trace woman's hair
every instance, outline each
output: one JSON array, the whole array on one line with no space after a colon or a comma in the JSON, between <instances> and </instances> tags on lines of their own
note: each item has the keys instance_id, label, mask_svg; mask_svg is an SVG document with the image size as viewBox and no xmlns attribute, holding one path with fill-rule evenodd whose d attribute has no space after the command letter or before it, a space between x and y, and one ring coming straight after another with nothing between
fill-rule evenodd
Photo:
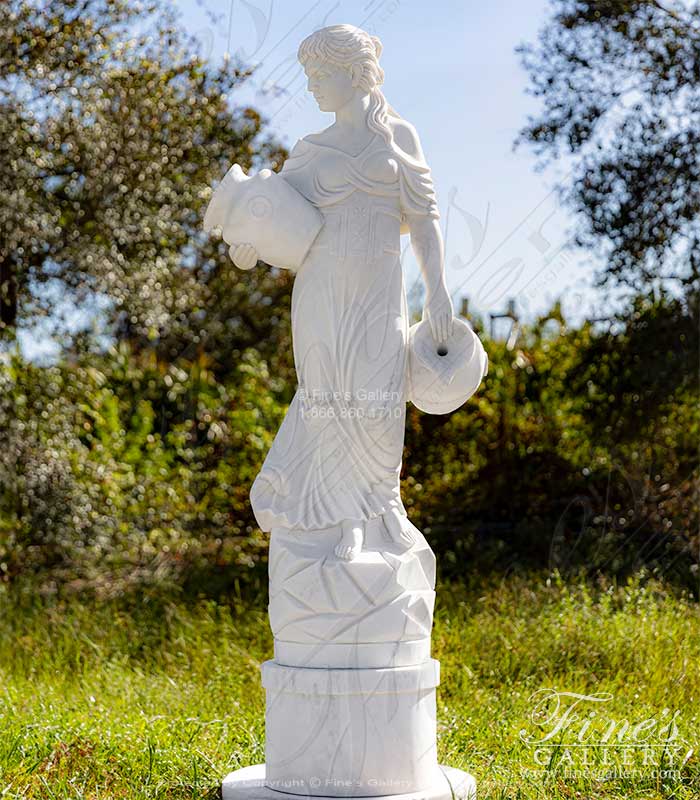
<instances>
[{"instance_id":1,"label":"woman's hair","mask_svg":"<svg viewBox=\"0 0 700 800\"><path fill-rule=\"evenodd\" d=\"M388 145L393 146L393 136L388 121L389 116L399 116L388 103L380 88L384 80L384 72L379 63L382 46L380 39L352 25L343 24L326 27L315 32L302 41L298 51L298 59L302 65L306 65L309 61L316 60L347 68L357 65L361 67L360 77L356 81L357 87L366 91L370 96L367 120L369 128L382 136Z\"/></svg>"}]
</instances>

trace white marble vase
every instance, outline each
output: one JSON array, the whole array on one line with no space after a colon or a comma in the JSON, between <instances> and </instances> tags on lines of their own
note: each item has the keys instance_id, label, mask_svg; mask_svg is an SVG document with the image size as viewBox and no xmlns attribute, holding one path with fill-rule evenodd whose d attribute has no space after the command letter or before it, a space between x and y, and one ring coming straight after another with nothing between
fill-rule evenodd
<instances>
[{"instance_id":1,"label":"white marble vase","mask_svg":"<svg viewBox=\"0 0 700 800\"><path fill-rule=\"evenodd\" d=\"M415 129L388 104L382 92L381 42L353 25L336 25L314 32L299 47L299 57L320 110L336 114L334 124L297 142L278 176L265 171L251 178L235 165L213 195L204 227L220 227L236 266L250 270L260 261L296 271L292 302L292 330L298 389L251 491L251 503L260 527L271 534L269 560L269 617L274 639L274 659L262 665L262 682L266 692L266 763L233 772L223 783L223 800L269 798L392 797L396 800L475 799L475 782L466 772L438 765L436 743L436 690L440 680L439 663L431 658L430 643L435 592L435 558L426 540L406 516L399 485L407 400L429 413L449 413L470 398L487 371L486 355L480 342L466 322L455 319L445 281L439 215L430 172ZM400 236L407 233L427 286L423 321L410 329L400 261Z\"/></svg>"}]
</instances>

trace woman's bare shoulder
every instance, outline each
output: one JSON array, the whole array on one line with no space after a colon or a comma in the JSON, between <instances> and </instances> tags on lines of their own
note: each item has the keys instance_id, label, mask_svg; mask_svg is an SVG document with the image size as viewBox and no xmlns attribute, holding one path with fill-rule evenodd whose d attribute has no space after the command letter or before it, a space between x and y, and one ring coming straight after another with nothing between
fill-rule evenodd
<instances>
[{"instance_id":1,"label":"woman's bare shoulder","mask_svg":"<svg viewBox=\"0 0 700 800\"><path fill-rule=\"evenodd\" d=\"M302 137L299 141L315 144L326 144L331 143L333 125L320 131L308 134Z\"/></svg>"},{"instance_id":2,"label":"woman's bare shoulder","mask_svg":"<svg viewBox=\"0 0 700 800\"><path fill-rule=\"evenodd\" d=\"M406 120L400 117L391 115L389 118L389 123L394 141L401 150L419 161L424 159L423 153L418 134L414 126Z\"/></svg>"}]
</instances>

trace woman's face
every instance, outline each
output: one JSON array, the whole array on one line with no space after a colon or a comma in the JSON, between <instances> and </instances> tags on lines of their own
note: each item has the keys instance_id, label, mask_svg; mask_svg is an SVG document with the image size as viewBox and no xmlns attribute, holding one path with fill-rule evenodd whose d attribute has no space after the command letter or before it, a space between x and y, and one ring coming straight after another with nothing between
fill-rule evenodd
<instances>
[{"instance_id":1,"label":"woman's face","mask_svg":"<svg viewBox=\"0 0 700 800\"><path fill-rule=\"evenodd\" d=\"M304 68L308 81L307 88L313 95L318 104L321 111L328 112L334 112L345 106L353 97L355 90L353 86L351 73L348 69L334 65L328 62L314 60L307 62Z\"/></svg>"}]
</instances>

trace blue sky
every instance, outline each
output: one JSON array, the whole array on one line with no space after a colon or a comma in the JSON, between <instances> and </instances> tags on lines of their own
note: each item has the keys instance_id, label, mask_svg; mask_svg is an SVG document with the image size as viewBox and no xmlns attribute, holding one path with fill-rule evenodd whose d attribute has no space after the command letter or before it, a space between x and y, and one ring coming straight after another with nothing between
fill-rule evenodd
<instances>
[{"instance_id":1,"label":"blue sky","mask_svg":"<svg viewBox=\"0 0 700 800\"><path fill-rule=\"evenodd\" d=\"M435 180L446 239L447 285L457 300L467 294L471 308L482 312L499 311L511 297L525 317L544 311L559 297L573 322L594 308L598 295L591 289L592 269L578 253L561 251L571 233L572 219L553 193L555 172L535 173L535 158L526 148L513 153L512 143L528 114L537 110L536 101L524 93L528 82L513 49L523 40L533 40L547 15L547 0L497 0L490 2L439 0L286 0L177 0L185 26L202 41L202 51L216 61L227 52L243 55L248 63L259 65L250 86L240 92L237 101L254 104L269 120L270 127L289 147L301 136L329 125L333 115L321 113L304 88L304 80L294 58L298 44L306 34L323 25L345 22L358 25L379 36L385 46L381 59L386 75L384 90L389 102L417 128ZM409 253L406 258L407 287L411 286L418 272Z\"/></svg>"}]
</instances>

